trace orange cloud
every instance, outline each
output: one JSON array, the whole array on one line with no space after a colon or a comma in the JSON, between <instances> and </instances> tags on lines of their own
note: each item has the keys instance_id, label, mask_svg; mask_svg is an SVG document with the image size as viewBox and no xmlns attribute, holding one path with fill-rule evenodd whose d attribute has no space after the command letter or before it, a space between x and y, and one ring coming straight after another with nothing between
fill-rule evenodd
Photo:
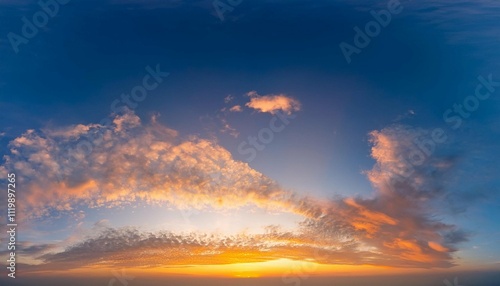
<instances>
[{"instance_id":1,"label":"orange cloud","mask_svg":"<svg viewBox=\"0 0 500 286\"><path fill-rule=\"evenodd\" d=\"M240 105L236 105L232 107L229 109L229 111L234 112L240 112L242 111L242 107Z\"/></svg>"},{"instance_id":2,"label":"orange cloud","mask_svg":"<svg viewBox=\"0 0 500 286\"><path fill-rule=\"evenodd\" d=\"M235 208L251 203L258 205L272 206L272 197L284 196L285 192L275 182L249 167L247 163L235 161L229 152L214 142L193 137L185 141L178 139L175 131L162 126L157 123L142 124L137 116L131 113L115 117L111 126L90 125L85 128L80 125L73 127L79 131L68 128L62 131L45 131L42 135L30 130L10 143L11 154L6 157L6 162L0 171L12 170L18 173L25 188L24 194L23 213L33 217L49 214L51 208L57 209L67 205L70 210L72 205L83 203L91 207L107 207L120 205L140 200L154 204L167 202L182 207L188 206L200 208L205 206ZM79 142L86 142L85 148L78 148Z\"/></svg>"},{"instance_id":3,"label":"orange cloud","mask_svg":"<svg viewBox=\"0 0 500 286\"><path fill-rule=\"evenodd\" d=\"M433 249L434 250L441 252L446 252L450 251L449 249L436 242L432 241L429 241L428 243L429 247Z\"/></svg>"},{"instance_id":4,"label":"orange cloud","mask_svg":"<svg viewBox=\"0 0 500 286\"><path fill-rule=\"evenodd\" d=\"M384 224L395 225L397 224L397 220L394 219L383 213L369 210L365 207L358 204L353 198L349 198L344 201L349 206L354 207L357 211L357 216L352 218L352 224L355 228L359 230L363 230L367 232L368 236L372 236L379 231L380 225Z\"/></svg>"},{"instance_id":5,"label":"orange cloud","mask_svg":"<svg viewBox=\"0 0 500 286\"><path fill-rule=\"evenodd\" d=\"M299 101L283 94L275 95L270 95L260 96L254 91L247 93L250 98L250 102L246 103L246 106L254 109L259 111L259 112L275 114L277 111L281 111L290 114L295 111L299 111L301 109L301 105Z\"/></svg>"}]
</instances>

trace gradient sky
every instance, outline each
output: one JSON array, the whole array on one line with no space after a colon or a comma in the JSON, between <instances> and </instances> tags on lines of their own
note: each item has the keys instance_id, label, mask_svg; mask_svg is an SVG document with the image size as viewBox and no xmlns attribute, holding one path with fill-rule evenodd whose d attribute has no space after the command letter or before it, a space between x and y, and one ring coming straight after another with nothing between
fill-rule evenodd
<instances>
[{"instance_id":1,"label":"gradient sky","mask_svg":"<svg viewBox=\"0 0 500 286\"><path fill-rule=\"evenodd\" d=\"M20 45L12 45L12 33L23 36L23 16L30 21L42 8L34 1L0 0L0 145L2 182L13 171L18 179L18 244L19 276L98 275L113 277L110 272L124 269L136 275L243 277L279 276L285 285L295 283L300 271L319 276L423 273L446 271L500 271L500 246L495 243L500 234L500 144L500 2L492 0L466 1L425 0L421 1L256 1L244 0L219 17L212 1L73 0L63 6L32 36ZM347 61L341 49L341 42L355 46L356 26L364 30L374 13L387 9L389 2L401 9L384 28ZM148 87L147 94L126 108L121 96ZM7 195L0 197L2 213L6 213ZM6 232L2 230L1 241L5 244ZM2 260L9 253L2 248Z\"/></svg>"}]
</instances>

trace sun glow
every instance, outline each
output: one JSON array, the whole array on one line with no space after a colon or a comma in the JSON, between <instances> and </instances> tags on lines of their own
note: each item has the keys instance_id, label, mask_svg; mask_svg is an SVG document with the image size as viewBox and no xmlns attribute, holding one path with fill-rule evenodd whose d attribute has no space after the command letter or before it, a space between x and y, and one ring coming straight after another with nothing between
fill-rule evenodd
<instances>
[{"instance_id":1,"label":"sun glow","mask_svg":"<svg viewBox=\"0 0 500 286\"><path fill-rule=\"evenodd\" d=\"M343 276L355 274L359 275L382 274L393 273L396 269L389 267L385 267L365 265L333 265L321 264L309 261L302 261L283 258L275 260L262 262L251 262L211 265L181 265L173 267L167 267L144 269L139 272L131 273L138 276L146 274L156 276L172 275L177 276L198 276L211 277L234 278L251 278L274 277L280 277L283 279L291 279L297 277L304 279L316 276L332 276L330 275Z\"/></svg>"}]
</instances>

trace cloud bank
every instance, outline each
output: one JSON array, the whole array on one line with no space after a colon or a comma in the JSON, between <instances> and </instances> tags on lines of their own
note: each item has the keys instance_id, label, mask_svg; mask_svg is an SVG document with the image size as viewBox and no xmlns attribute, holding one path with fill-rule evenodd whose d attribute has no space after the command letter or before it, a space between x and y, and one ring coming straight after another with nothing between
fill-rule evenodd
<instances>
[{"instance_id":1,"label":"cloud bank","mask_svg":"<svg viewBox=\"0 0 500 286\"><path fill-rule=\"evenodd\" d=\"M441 181L455 164L449 157L434 156L425 164L415 167L411 175L400 179L400 170L413 138L426 134L398 124L370 134L373 146L371 153L377 164L366 174L374 188L374 196L370 198L338 198L326 201L307 197L284 189L276 182L251 168L245 163L234 160L229 152L215 142L193 136L182 139L177 132L162 125L154 118L148 123L143 123L132 111L121 115L116 115L110 125L89 124L39 131L29 130L9 144L10 152L0 169L1 173L16 172L23 188L22 211L29 218L52 215L53 211L71 212L76 206L99 207L114 207L130 205L139 202L162 205L167 204L183 209L205 207L233 209L249 204L268 209L276 209L301 215L303 220L294 231L282 231L279 226L269 227L265 233L258 235L227 236L203 233L177 234L167 231L155 233L143 233L133 228L117 229L109 228L58 253L49 252L42 255L40 251L51 247L31 245L26 251L44 262L41 268L71 268L100 264L113 265L132 264L141 265L222 264L240 262L264 261L281 258L303 260L310 259L329 264L365 264L401 267L449 267L454 265L452 253L457 250L457 244L466 240L468 236L455 226L435 219L433 203L448 192ZM83 140L90 143L91 148L84 148L77 143Z\"/></svg>"},{"instance_id":2,"label":"cloud bank","mask_svg":"<svg viewBox=\"0 0 500 286\"><path fill-rule=\"evenodd\" d=\"M53 130L44 130L40 132L29 130L9 144L11 153L4 158L5 162L0 168L0 173L14 172L18 173L20 185L26 186L22 199L23 213L30 217L37 217L49 214L51 210L71 210L78 204L83 204L89 207L113 207L142 201L153 204L170 203L180 208L191 207L200 208L205 206L234 208L247 204L268 205L270 201L279 201L286 194L275 182L251 168L244 162L235 161L229 152L212 141L193 137L181 139L176 131L163 126L154 119L148 124L143 124L135 114L130 112L115 117L109 126L95 124L79 125Z\"/></svg>"}]
</instances>

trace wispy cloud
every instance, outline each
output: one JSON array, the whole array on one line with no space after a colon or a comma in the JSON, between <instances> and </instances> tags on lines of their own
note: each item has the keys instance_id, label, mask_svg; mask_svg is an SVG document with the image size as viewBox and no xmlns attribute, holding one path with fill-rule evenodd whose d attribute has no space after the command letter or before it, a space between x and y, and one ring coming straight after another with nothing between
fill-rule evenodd
<instances>
[{"instance_id":1,"label":"wispy cloud","mask_svg":"<svg viewBox=\"0 0 500 286\"><path fill-rule=\"evenodd\" d=\"M242 107L240 105L236 105L232 107L229 109L229 111L234 112L242 112Z\"/></svg>"}]
</instances>

